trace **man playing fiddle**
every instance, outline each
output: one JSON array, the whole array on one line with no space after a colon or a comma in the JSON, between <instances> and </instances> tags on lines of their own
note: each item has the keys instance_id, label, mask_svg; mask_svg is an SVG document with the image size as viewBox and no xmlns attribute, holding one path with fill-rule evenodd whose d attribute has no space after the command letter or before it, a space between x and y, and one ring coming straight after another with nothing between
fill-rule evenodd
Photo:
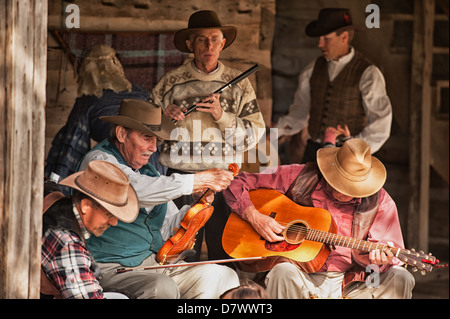
<instances>
[{"instance_id":1,"label":"man playing fiddle","mask_svg":"<svg viewBox=\"0 0 450 319\"><path fill-rule=\"evenodd\" d=\"M106 116L99 118L114 124L110 138L101 142L88 153L82 161L79 170L84 169L92 160L103 160L113 163L125 172L137 194L140 210L134 223L127 224L120 222L114 227L107 230L99 237L91 237L87 242L89 249L101 268L103 276L100 282L105 289L122 293L132 299L137 298L147 299L154 298L218 298L224 291L239 285L237 274L229 267L212 264L120 273L115 273L118 268L149 267L159 265L156 255L165 242L173 233L173 228L177 226L190 207L185 205L180 211L171 200L182 195L201 194L207 189L217 192L227 187L233 178L232 173L226 170L215 168L194 174L161 176L148 161L152 153L156 151L158 141L169 138L173 125L168 119L162 121L161 110L145 101L127 99L122 101L118 116Z\"/></svg>"}]
</instances>

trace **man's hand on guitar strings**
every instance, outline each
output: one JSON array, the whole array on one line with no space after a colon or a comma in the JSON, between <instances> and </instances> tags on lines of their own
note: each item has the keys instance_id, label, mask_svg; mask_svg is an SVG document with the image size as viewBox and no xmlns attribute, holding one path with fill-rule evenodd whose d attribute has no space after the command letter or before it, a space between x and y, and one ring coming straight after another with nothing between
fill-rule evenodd
<instances>
[{"instance_id":1,"label":"man's hand on guitar strings","mask_svg":"<svg viewBox=\"0 0 450 319\"><path fill-rule=\"evenodd\" d=\"M272 242L283 241L284 237L279 235L285 228L279 224L276 220L269 216L265 215L261 213L253 206L249 206L243 213L244 219L248 221L253 227L258 234L262 236L266 241Z\"/></svg>"},{"instance_id":2,"label":"man's hand on guitar strings","mask_svg":"<svg viewBox=\"0 0 450 319\"><path fill-rule=\"evenodd\" d=\"M395 256L394 255L391 251L391 250L387 248L382 251L378 249L372 250L369 254L369 259L372 264L381 265L387 264L391 263ZM388 242L388 246L390 247L394 247L393 243L392 242Z\"/></svg>"}]
</instances>

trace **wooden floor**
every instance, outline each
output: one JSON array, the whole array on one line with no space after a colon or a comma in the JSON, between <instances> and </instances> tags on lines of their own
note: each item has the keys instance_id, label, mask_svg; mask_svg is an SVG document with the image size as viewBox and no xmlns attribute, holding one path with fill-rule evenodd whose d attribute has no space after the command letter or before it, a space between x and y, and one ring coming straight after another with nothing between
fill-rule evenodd
<instances>
[{"instance_id":1,"label":"wooden floor","mask_svg":"<svg viewBox=\"0 0 450 319\"><path fill-rule=\"evenodd\" d=\"M449 268L448 267L444 268L435 269L431 272L421 276L420 272L412 272L413 276L414 276L416 281L415 286L413 290L413 294L412 299L449 299ZM201 254L201 260L207 260L207 250L206 245L204 240L203 242ZM247 277L246 274L251 279L253 279L251 274L247 273L242 277ZM449 262L441 262L441 264L446 264Z\"/></svg>"},{"instance_id":2,"label":"wooden floor","mask_svg":"<svg viewBox=\"0 0 450 319\"><path fill-rule=\"evenodd\" d=\"M413 299L449 299L449 267L445 268L435 269L430 273L423 276L419 272L413 273L416 280L416 284L413 293Z\"/></svg>"}]
</instances>

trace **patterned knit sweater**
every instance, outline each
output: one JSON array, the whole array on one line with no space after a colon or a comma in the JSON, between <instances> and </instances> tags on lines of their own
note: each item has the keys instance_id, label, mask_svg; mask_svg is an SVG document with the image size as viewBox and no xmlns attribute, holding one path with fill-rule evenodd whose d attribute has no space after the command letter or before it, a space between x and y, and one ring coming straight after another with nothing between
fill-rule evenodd
<instances>
[{"instance_id":1,"label":"patterned knit sweater","mask_svg":"<svg viewBox=\"0 0 450 319\"><path fill-rule=\"evenodd\" d=\"M162 165L183 171L192 173L215 167L226 169L229 163L241 163L244 152L249 149L254 148L265 131L265 124L256 99L256 95L248 78L247 78L220 93L220 102L224 112L221 118L216 122L210 113L194 111L184 120L177 123L177 129L172 132L171 141L164 142L161 149L160 161ZM191 60L176 69L165 74L154 88L150 96L149 101L165 110L170 104L175 104L181 107L189 108L194 102L198 102L226 84L241 73L240 71L226 66L219 61L219 69L211 74L204 74L198 71Z\"/></svg>"}]
</instances>

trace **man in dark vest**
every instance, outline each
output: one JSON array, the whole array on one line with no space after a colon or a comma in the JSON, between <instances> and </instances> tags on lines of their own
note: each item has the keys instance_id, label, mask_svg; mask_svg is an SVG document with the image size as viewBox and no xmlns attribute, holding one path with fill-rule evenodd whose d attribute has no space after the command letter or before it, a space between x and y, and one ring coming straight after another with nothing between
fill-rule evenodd
<instances>
[{"instance_id":1,"label":"man in dark vest","mask_svg":"<svg viewBox=\"0 0 450 319\"><path fill-rule=\"evenodd\" d=\"M351 46L351 41L355 31L362 28L353 24L349 9L328 8L320 10L317 20L308 24L305 30L307 37L319 37L318 46L322 52L322 56L311 62L300 74L298 86L293 102L290 106L288 114L280 118L276 125L279 129L279 137L297 135L291 139L291 143L299 143L305 149L302 162L314 161L317 149L323 146L325 133L328 127L347 126L352 137L360 138L370 145L372 153L377 152L389 137L392 119L392 106L386 92L384 77L379 69Z\"/></svg>"},{"instance_id":2,"label":"man in dark vest","mask_svg":"<svg viewBox=\"0 0 450 319\"><path fill-rule=\"evenodd\" d=\"M232 209L246 221L269 243L285 242L285 238L282 234L285 228L277 219L258 211L250 200L249 191L264 188L275 189L297 204L306 207L322 208L328 210L337 228L335 234L379 244L378 248L357 249L336 244L322 265L317 265L318 271L311 273L304 271L293 259L275 259L265 281L269 295L273 298L344 298L411 298L414 285L414 278L405 268L401 267L402 263L387 247L403 248L404 244L396 206L389 194L382 188L386 179L386 171L384 165L371 154L370 146L360 139L355 138L345 142L342 147L321 148L317 153L317 162L279 166L273 173L252 174L243 172L238 175L224 193L225 199ZM375 274L368 279L367 267L375 270Z\"/></svg>"},{"instance_id":3,"label":"man in dark vest","mask_svg":"<svg viewBox=\"0 0 450 319\"><path fill-rule=\"evenodd\" d=\"M75 173L62 180L60 184L73 189L73 196L65 197L61 192L57 184L51 181L45 182L44 187L43 224L41 272L41 294L46 295L51 295L57 298L72 299L111 299L121 298L116 294L104 293L103 288L98 281L101 276L101 272L86 245L86 240L91 237L101 236L105 230L112 226L116 226L119 220L125 223L130 223L136 218L139 210L137 196L126 175L113 164L103 161L92 161L84 171Z\"/></svg>"}]
</instances>

